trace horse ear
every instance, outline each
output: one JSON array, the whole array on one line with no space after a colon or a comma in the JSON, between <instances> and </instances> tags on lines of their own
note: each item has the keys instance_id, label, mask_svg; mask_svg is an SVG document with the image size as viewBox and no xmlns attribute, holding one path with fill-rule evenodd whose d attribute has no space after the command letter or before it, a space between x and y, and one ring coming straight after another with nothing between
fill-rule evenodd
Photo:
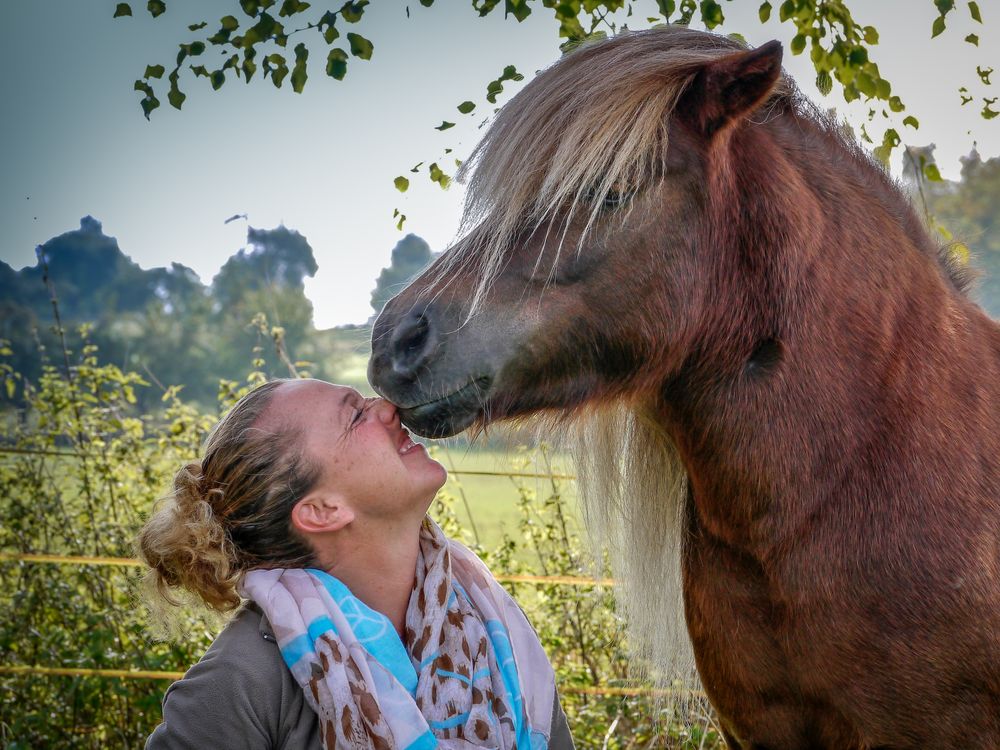
<instances>
[{"instance_id":1,"label":"horse ear","mask_svg":"<svg viewBox=\"0 0 1000 750\"><path fill-rule=\"evenodd\" d=\"M781 75L782 47L780 41L772 41L752 50L731 54L714 60L700 69L690 87L681 106L692 119L696 127L707 135L711 135L741 116L750 113L769 96Z\"/></svg>"}]
</instances>

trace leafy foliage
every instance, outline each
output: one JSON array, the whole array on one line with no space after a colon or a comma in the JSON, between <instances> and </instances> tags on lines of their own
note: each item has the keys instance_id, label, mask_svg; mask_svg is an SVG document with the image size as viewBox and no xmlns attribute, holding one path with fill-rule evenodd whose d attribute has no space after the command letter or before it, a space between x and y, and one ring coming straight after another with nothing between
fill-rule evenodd
<instances>
[{"instance_id":1,"label":"leafy foliage","mask_svg":"<svg viewBox=\"0 0 1000 750\"><path fill-rule=\"evenodd\" d=\"M208 79L213 89L220 88L229 75L250 82L258 68L256 60L260 58L262 75L279 88L290 71L283 51L293 35L304 35L295 48L296 63L291 78L293 91L300 94L308 80L308 49L316 44L327 49L324 73L338 81L346 78L350 56L367 61L374 56L375 44L356 30L345 32L350 55L342 46L341 31L348 25L363 27L368 1L318 3L284 0L275 14L275 0L239 0L232 13L221 18L216 32L205 22L190 25L189 30L202 32L200 40L180 44L176 62L168 77L168 102L179 110L187 98L180 88L181 77L190 73ZM870 103L869 119L884 118L888 127L877 145L864 130L861 136L875 147L877 157L886 162L901 141L892 119L907 108L873 58L872 51L879 43L880 33L874 26L857 23L850 8L859 6L854 0L763 0L757 11L762 24L775 15L795 30L789 48L793 55L808 54L815 70L817 88L825 97L838 85L846 102L861 100ZM538 9L552 13L564 50L616 31L621 17L634 27L634 0L505 0L503 15L520 23ZM725 5L715 0L657 0L658 16L646 18L647 23L689 24L700 20L709 29L720 29L726 23ZM146 118L161 105L157 93L165 65L150 65L133 87L142 94L140 105ZM487 84L486 101L496 105L504 83L524 79L514 65L507 65L499 76ZM949 14L956 10L955 0L931 0L938 13L928 34L933 38L945 32ZM226 62L214 71L184 61L203 52L211 45ZM986 96L991 82L980 66L982 118L991 119L1000 114L994 107L997 98ZM481 17L496 13L500 0L472 0L472 8ZM984 23L978 2L967 2L968 17L975 23ZM451 176L428 168L429 179L445 189ZM167 9L162 0L150 0L148 10L154 18ZM468 99L457 106L460 113L470 115L477 103ZM128 3L120 3L114 17L132 15ZM905 124L915 129L920 125L916 117L908 117ZM963 87L963 105L976 99ZM978 47L978 36L970 33L965 39ZM435 129L444 131L453 125L445 121Z\"/></svg>"}]
</instances>

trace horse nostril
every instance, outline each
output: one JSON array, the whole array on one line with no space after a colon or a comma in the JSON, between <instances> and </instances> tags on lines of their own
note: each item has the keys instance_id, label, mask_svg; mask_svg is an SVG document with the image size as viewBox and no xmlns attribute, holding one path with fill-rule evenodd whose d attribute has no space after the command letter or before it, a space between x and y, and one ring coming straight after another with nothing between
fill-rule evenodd
<instances>
[{"instance_id":1,"label":"horse nostril","mask_svg":"<svg viewBox=\"0 0 1000 750\"><path fill-rule=\"evenodd\" d=\"M433 347L434 334L430 320L427 316L425 310L413 310L404 317L397 327L392 336L390 347L392 365L394 370L397 374L409 376L413 374L419 366L425 362Z\"/></svg>"}]
</instances>

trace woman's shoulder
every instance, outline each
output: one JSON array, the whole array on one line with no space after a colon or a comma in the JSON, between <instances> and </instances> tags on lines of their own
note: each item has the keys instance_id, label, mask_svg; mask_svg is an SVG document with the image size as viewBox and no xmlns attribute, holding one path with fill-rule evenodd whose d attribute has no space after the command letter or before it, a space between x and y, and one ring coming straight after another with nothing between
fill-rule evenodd
<instances>
[{"instance_id":1,"label":"woman's shoulder","mask_svg":"<svg viewBox=\"0 0 1000 750\"><path fill-rule=\"evenodd\" d=\"M245 605L229 622L198 663L192 666L182 679L172 684L165 694L163 702L163 722L150 738L146 749L165 747L249 747L258 748L311 747L313 737L319 748L316 717L284 663L267 619L255 605Z\"/></svg>"},{"instance_id":2,"label":"woman's shoulder","mask_svg":"<svg viewBox=\"0 0 1000 750\"><path fill-rule=\"evenodd\" d=\"M250 668L269 670L283 665L273 632L262 610L252 602L246 602L229 621L210 646L202 660L236 661Z\"/></svg>"}]
</instances>

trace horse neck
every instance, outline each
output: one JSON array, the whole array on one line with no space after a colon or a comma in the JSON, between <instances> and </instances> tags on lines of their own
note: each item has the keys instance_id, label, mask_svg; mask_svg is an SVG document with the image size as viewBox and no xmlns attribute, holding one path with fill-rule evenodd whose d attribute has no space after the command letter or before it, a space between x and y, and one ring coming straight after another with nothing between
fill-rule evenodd
<instances>
[{"instance_id":1,"label":"horse neck","mask_svg":"<svg viewBox=\"0 0 1000 750\"><path fill-rule=\"evenodd\" d=\"M1000 333L956 291L923 245L928 242L911 209L880 174L828 134L785 115L769 125L741 128L708 155L708 201L701 243L712 262L707 286L715 304L706 304L701 337L684 369L664 387L664 414L688 470L698 515L718 536L741 545L772 546L835 494L844 492L845 476L856 487L867 471L875 483L880 468L864 454L877 444L884 462L902 458L903 432L923 429L939 434L955 382L988 371L1000 379ZM975 330L989 330L993 346L975 345ZM748 362L764 342L768 358L756 368Z\"/></svg>"}]
</instances>

